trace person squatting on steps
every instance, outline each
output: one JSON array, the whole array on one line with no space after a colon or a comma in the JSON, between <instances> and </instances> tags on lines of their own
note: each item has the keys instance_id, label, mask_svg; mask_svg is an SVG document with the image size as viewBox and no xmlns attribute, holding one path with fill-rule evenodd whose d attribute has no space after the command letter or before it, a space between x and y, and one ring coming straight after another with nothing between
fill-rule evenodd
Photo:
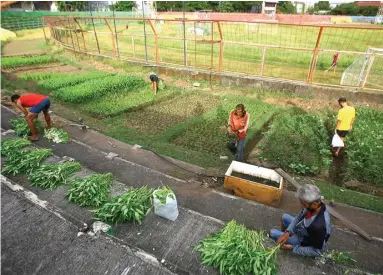
<instances>
[{"instance_id":1,"label":"person squatting on steps","mask_svg":"<svg viewBox=\"0 0 383 275\"><path fill-rule=\"evenodd\" d=\"M300 187L297 192L297 196L303 208L299 214L294 217L286 213L282 217L281 230L275 229L271 229L270 234L270 238L274 239L277 243L282 245L281 249L292 251L294 253L303 256L320 256L324 252L331 233L331 222L329 213L326 209L326 205L322 202L320 189L316 186L311 184L307 184Z\"/></svg>"}]
</instances>

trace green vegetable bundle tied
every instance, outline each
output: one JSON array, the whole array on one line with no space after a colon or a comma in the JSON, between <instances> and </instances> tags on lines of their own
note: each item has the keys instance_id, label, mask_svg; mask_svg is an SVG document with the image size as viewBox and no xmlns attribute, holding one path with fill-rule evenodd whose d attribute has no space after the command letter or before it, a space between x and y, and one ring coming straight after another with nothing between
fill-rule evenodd
<instances>
[{"instance_id":1,"label":"green vegetable bundle tied","mask_svg":"<svg viewBox=\"0 0 383 275\"><path fill-rule=\"evenodd\" d=\"M25 119L24 118L20 118L16 119L13 119L9 121L14 129L16 135L21 137L25 137L30 135L31 134L30 129ZM36 120L33 122L35 123L36 129L41 130L42 128L40 121Z\"/></svg>"},{"instance_id":2,"label":"green vegetable bundle tied","mask_svg":"<svg viewBox=\"0 0 383 275\"><path fill-rule=\"evenodd\" d=\"M99 206L103 204L107 200L111 185L113 181L113 176L110 172L106 174L98 174L92 175L87 178L77 178L72 181L70 189L68 191L68 200L81 206Z\"/></svg>"},{"instance_id":3,"label":"green vegetable bundle tied","mask_svg":"<svg viewBox=\"0 0 383 275\"><path fill-rule=\"evenodd\" d=\"M51 129L45 129L44 131L44 135L47 139L51 140L56 143L68 143L70 138L69 137L68 133L61 129L53 128L49 128Z\"/></svg>"},{"instance_id":4,"label":"green vegetable bundle tied","mask_svg":"<svg viewBox=\"0 0 383 275\"><path fill-rule=\"evenodd\" d=\"M100 207L99 209L95 211L95 218L104 222L121 223L127 221L134 221L140 224L145 215L149 212L152 206L152 197L153 189L145 187L139 188L132 188L126 193L117 197L113 198Z\"/></svg>"},{"instance_id":5,"label":"green vegetable bundle tied","mask_svg":"<svg viewBox=\"0 0 383 275\"><path fill-rule=\"evenodd\" d=\"M48 149L38 149L34 150L24 150L20 152L16 152L15 154L8 155L6 163L1 173L7 174L11 174L15 175L20 173L29 174L35 171L42 163L45 159L52 155L52 151Z\"/></svg>"},{"instance_id":6,"label":"green vegetable bundle tied","mask_svg":"<svg viewBox=\"0 0 383 275\"><path fill-rule=\"evenodd\" d=\"M175 199L175 197L174 193L171 189L166 186L164 186L160 189L159 189L155 192L155 196L159 199L162 204L166 204L166 199L168 196L168 194L170 198Z\"/></svg>"},{"instance_id":7,"label":"green vegetable bundle tied","mask_svg":"<svg viewBox=\"0 0 383 275\"><path fill-rule=\"evenodd\" d=\"M16 139L2 140L1 143L1 156L6 156L20 152L21 149L26 146L31 145L31 142L26 139L20 138Z\"/></svg>"},{"instance_id":8,"label":"green vegetable bundle tied","mask_svg":"<svg viewBox=\"0 0 383 275\"><path fill-rule=\"evenodd\" d=\"M29 180L31 181L31 185L40 187L44 189L53 189L59 187L59 186L67 183L69 177L81 169L81 165L77 162L68 162L61 164L49 164L41 165L34 173L29 176Z\"/></svg>"},{"instance_id":9,"label":"green vegetable bundle tied","mask_svg":"<svg viewBox=\"0 0 383 275\"><path fill-rule=\"evenodd\" d=\"M279 245L271 249L265 248L263 244L264 236L262 231L259 232L246 229L243 225L239 225L234 221L232 221L227 224L225 228L213 236L202 240L196 248L201 254L202 263L213 266L215 268L219 269L220 274L236 274L240 275L255 274L253 275L263 274L268 275L277 274L276 265L276 253L279 249Z\"/></svg>"}]
</instances>

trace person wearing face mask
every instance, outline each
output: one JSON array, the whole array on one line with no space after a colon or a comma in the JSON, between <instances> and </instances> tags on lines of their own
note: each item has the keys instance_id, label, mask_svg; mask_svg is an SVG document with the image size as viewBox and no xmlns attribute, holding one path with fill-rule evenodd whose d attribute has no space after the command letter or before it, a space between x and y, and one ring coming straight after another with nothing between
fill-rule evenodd
<instances>
[{"instance_id":1,"label":"person wearing face mask","mask_svg":"<svg viewBox=\"0 0 383 275\"><path fill-rule=\"evenodd\" d=\"M289 250L298 255L305 256L320 256L324 251L330 236L331 226L330 215L326 209L326 205L322 202L320 190L317 186L311 184L307 184L300 187L297 192L297 196L303 208L301 212L295 217L285 213L282 217L282 221L281 230L273 229L270 232L270 238L274 239L277 243L282 245L280 249Z\"/></svg>"}]
</instances>

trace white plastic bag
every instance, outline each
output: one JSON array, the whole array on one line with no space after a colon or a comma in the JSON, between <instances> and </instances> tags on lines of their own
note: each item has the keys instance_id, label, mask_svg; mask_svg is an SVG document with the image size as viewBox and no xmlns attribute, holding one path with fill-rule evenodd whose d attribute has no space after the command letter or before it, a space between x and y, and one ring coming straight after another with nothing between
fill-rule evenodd
<instances>
[{"instance_id":1,"label":"white plastic bag","mask_svg":"<svg viewBox=\"0 0 383 275\"><path fill-rule=\"evenodd\" d=\"M335 133L332 139L332 146L335 147L344 147L344 143L338 134Z\"/></svg>"},{"instance_id":2,"label":"white plastic bag","mask_svg":"<svg viewBox=\"0 0 383 275\"><path fill-rule=\"evenodd\" d=\"M160 190L156 190L153 192L154 210L155 214L164 218L174 221L177 219L179 213L178 211L177 202L176 198L174 194L168 194L166 198L166 203L162 204L160 200L154 195Z\"/></svg>"}]
</instances>

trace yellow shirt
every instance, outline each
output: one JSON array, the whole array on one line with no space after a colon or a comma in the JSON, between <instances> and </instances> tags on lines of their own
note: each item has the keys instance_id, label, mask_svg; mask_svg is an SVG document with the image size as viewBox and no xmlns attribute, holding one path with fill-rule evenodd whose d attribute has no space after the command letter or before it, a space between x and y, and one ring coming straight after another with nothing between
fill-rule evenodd
<instances>
[{"instance_id":1,"label":"yellow shirt","mask_svg":"<svg viewBox=\"0 0 383 275\"><path fill-rule=\"evenodd\" d=\"M354 108L350 106L345 106L347 107L344 107L339 110L337 119L341 121L341 122L337 130L346 131L348 131L350 128L352 120L355 118L355 108Z\"/></svg>"}]
</instances>

